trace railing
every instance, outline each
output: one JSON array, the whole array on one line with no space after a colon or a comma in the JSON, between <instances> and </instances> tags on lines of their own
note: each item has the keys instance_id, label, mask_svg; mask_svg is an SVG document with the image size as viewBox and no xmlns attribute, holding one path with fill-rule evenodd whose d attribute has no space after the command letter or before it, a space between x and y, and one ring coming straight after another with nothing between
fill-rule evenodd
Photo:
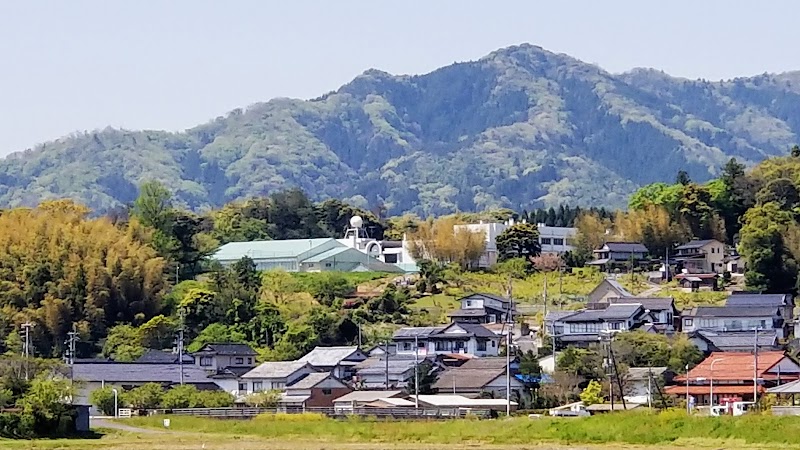
<instances>
[{"instance_id":1,"label":"railing","mask_svg":"<svg viewBox=\"0 0 800 450\"><path fill-rule=\"evenodd\" d=\"M445 419L462 418L468 416L475 416L482 418L490 416L490 410L479 410L464 408L412 408L406 407L402 408L324 407L313 407L309 408L295 407L263 408L237 408L187 408L167 410L161 409L148 411L149 414L166 414L190 416L200 416L218 418L245 419L254 417L263 414L290 414L313 413L321 414L335 418L342 418L350 416L371 417L392 419L396 418L411 419L417 418L426 420L435 419Z\"/></svg>"}]
</instances>

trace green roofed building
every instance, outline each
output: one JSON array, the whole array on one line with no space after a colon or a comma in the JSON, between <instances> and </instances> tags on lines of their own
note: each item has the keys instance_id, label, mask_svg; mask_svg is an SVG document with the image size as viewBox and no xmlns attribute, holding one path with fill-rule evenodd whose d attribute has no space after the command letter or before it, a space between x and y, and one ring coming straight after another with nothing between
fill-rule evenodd
<instances>
[{"instance_id":1,"label":"green roofed building","mask_svg":"<svg viewBox=\"0 0 800 450\"><path fill-rule=\"evenodd\" d=\"M405 272L394 264L386 263L356 249L347 246L332 238L322 238L320 239L307 239L241 242L232 242L221 246L212 258L225 266L233 264L246 256L252 259L259 270L282 269L289 272L304 272L337 271L351 272L356 271L370 271L400 273Z\"/></svg>"}]
</instances>

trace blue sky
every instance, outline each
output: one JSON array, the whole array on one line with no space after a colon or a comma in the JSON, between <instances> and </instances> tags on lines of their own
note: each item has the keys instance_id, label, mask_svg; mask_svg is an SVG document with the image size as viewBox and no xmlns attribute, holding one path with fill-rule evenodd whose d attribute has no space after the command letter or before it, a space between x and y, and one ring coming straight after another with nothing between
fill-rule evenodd
<instances>
[{"instance_id":1,"label":"blue sky","mask_svg":"<svg viewBox=\"0 0 800 450\"><path fill-rule=\"evenodd\" d=\"M70 1L6 0L0 4L0 156L73 132L110 126L178 130L204 122L229 110L276 97L311 98L339 87L369 67L396 73L423 73L453 62L476 59L498 48L527 42L620 72L636 67L653 67L681 77L715 79L800 69L800 2L785 0L758 2L705 0L641 1L386 1L265 1L147 0L130 1L75 0Z\"/></svg>"}]
</instances>

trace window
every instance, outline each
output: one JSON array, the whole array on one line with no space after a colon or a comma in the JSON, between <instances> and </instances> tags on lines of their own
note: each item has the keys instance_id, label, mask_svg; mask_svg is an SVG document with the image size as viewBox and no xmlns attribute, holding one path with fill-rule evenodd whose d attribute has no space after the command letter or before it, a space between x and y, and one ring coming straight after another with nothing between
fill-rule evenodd
<instances>
[{"instance_id":1,"label":"window","mask_svg":"<svg viewBox=\"0 0 800 450\"><path fill-rule=\"evenodd\" d=\"M244 358L242 357L238 357L236 358L235 359L235 364L240 365L244 364Z\"/></svg>"},{"instance_id":2,"label":"window","mask_svg":"<svg viewBox=\"0 0 800 450\"><path fill-rule=\"evenodd\" d=\"M326 396L328 396L332 395L332 390L328 388L323 388L322 390L322 394Z\"/></svg>"},{"instance_id":3,"label":"window","mask_svg":"<svg viewBox=\"0 0 800 450\"><path fill-rule=\"evenodd\" d=\"M332 267L332 263L325 263L325 267Z\"/></svg>"},{"instance_id":4,"label":"window","mask_svg":"<svg viewBox=\"0 0 800 450\"><path fill-rule=\"evenodd\" d=\"M401 346L401 349L404 351L412 351L412 343L410 342L403 342Z\"/></svg>"},{"instance_id":5,"label":"window","mask_svg":"<svg viewBox=\"0 0 800 450\"><path fill-rule=\"evenodd\" d=\"M491 341L491 347L494 348L496 347L496 343L495 341Z\"/></svg>"},{"instance_id":6,"label":"window","mask_svg":"<svg viewBox=\"0 0 800 450\"><path fill-rule=\"evenodd\" d=\"M553 241L554 245L564 245L564 239L562 238L554 238Z\"/></svg>"},{"instance_id":7,"label":"window","mask_svg":"<svg viewBox=\"0 0 800 450\"><path fill-rule=\"evenodd\" d=\"M550 245L552 241L551 238L541 238L541 244L544 245Z\"/></svg>"},{"instance_id":8,"label":"window","mask_svg":"<svg viewBox=\"0 0 800 450\"><path fill-rule=\"evenodd\" d=\"M702 328L712 328L716 326L716 320L712 319L700 319L699 322L699 326Z\"/></svg>"},{"instance_id":9,"label":"window","mask_svg":"<svg viewBox=\"0 0 800 450\"><path fill-rule=\"evenodd\" d=\"M467 300L466 303L466 307L470 307L472 306L472 302L471 300Z\"/></svg>"},{"instance_id":10,"label":"window","mask_svg":"<svg viewBox=\"0 0 800 450\"><path fill-rule=\"evenodd\" d=\"M418 341L417 346L419 348L424 348L426 347L426 343L423 341Z\"/></svg>"},{"instance_id":11,"label":"window","mask_svg":"<svg viewBox=\"0 0 800 450\"><path fill-rule=\"evenodd\" d=\"M447 342L443 341L437 341L435 344L435 350L438 351L449 351L449 346Z\"/></svg>"},{"instance_id":12,"label":"window","mask_svg":"<svg viewBox=\"0 0 800 450\"><path fill-rule=\"evenodd\" d=\"M259 392L263 391L263 383L259 381L254 381L252 384L253 388L252 389L253 392Z\"/></svg>"},{"instance_id":13,"label":"window","mask_svg":"<svg viewBox=\"0 0 800 450\"><path fill-rule=\"evenodd\" d=\"M284 389L285 387L285 383L281 382L273 382L272 385L272 389Z\"/></svg>"},{"instance_id":14,"label":"window","mask_svg":"<svg viewBox=\"0 0 800 450\"><path fill-rule=\"evenodd\" d=\"M247 363L250 364L252 364L253 359L252 357L248 357L247 359Z\"/></svg>"},{"instance_id":15,"label":"window","mask_svg":"<svg viewBox=\"0 0 800 450\"><path fill-rule=\"evenodd\" d=\"M398 259L398 254L394 253L395 254L384 254L384 261L385 263L394 264L399 262Z\"/></svg>"},{"instance_id":16,"label":"window","mask_svg":"<svg viewBox=\"0 0 800 450\"><path fill-rule=\"evenodd\" d=\"M613 322L611 323L610 324L610 328L613 330L620 330L622 324L619 322Z\"/></svg>"},{"instance_id":17,"label":"window","mask_svg":"<svg viewBox=\"0 0 800 450\"><path fill-rule=\"evenodd\" d=\"M200 366L207 367L209 367L213 365L213 358L208 356L204 356L200 358Z\"/></svg>"},{"instance_id":18,"label":"window","mask_svg":"<svg viewBox=\"0 0 800 450\"><path fill-rule=\"evenodd\" d=\"M693 319L684 319L684 326L691 327L689 326L693 326Z\"/></svg>"},{"instance_id":19,"label":"window","mask_svg":"<svg viewBox=\"0 0 800 450\"><path fill-rule=\"evenodd\" d=\"M242 382L238 383L238 390L241 392L246 392L247 390L247 383L245 382Z\"/></svg>"},{"instance_id":20,"label":"window","mask_svg":"<svg viewBox=\"0 0 800 450\"><path fill-rule=\"evenodd\" d=\"M485 341L478 341L477 346L477 350L480 351L486 351L487 349L487 342Z\"/></svg>"}]
</instances>

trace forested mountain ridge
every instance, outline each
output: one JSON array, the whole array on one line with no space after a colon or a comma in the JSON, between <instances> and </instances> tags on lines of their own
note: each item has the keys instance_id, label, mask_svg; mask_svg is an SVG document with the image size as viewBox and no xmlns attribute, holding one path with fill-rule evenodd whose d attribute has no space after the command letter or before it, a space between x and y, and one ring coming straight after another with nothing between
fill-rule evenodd
<instances>
[{"instance_id":1,"label":"forested mountain ridge","mask_svg":"<svg viewBox=\"0 0 800 450\"><path fill-rule=\"evenodd\" d=\"M651 69L639 69L617 76L594 66L529 44L499 50L477 61L458 63L420 76L395 76L371 69L338 90L312 100L276 99L233 112L181 133L108 129L66 137L0 160L0 206L33 205L46 198L72 197L99 211L130 202L137 196L137 186L146 179L159 179L173 191L178 202L195 209L218 206L234 199L265 195L295 185L316 198L344 198L358 206L384 206L391 215L409 211L424 215L505 207L517 209L556 204L623 206L635 188L654 181L672 181L678 170L686 170L694 181L712 178L731 156L747 164L787 152L800 136L800 72L714 82L679 79Z\"/></svg>"}]
</instances>

